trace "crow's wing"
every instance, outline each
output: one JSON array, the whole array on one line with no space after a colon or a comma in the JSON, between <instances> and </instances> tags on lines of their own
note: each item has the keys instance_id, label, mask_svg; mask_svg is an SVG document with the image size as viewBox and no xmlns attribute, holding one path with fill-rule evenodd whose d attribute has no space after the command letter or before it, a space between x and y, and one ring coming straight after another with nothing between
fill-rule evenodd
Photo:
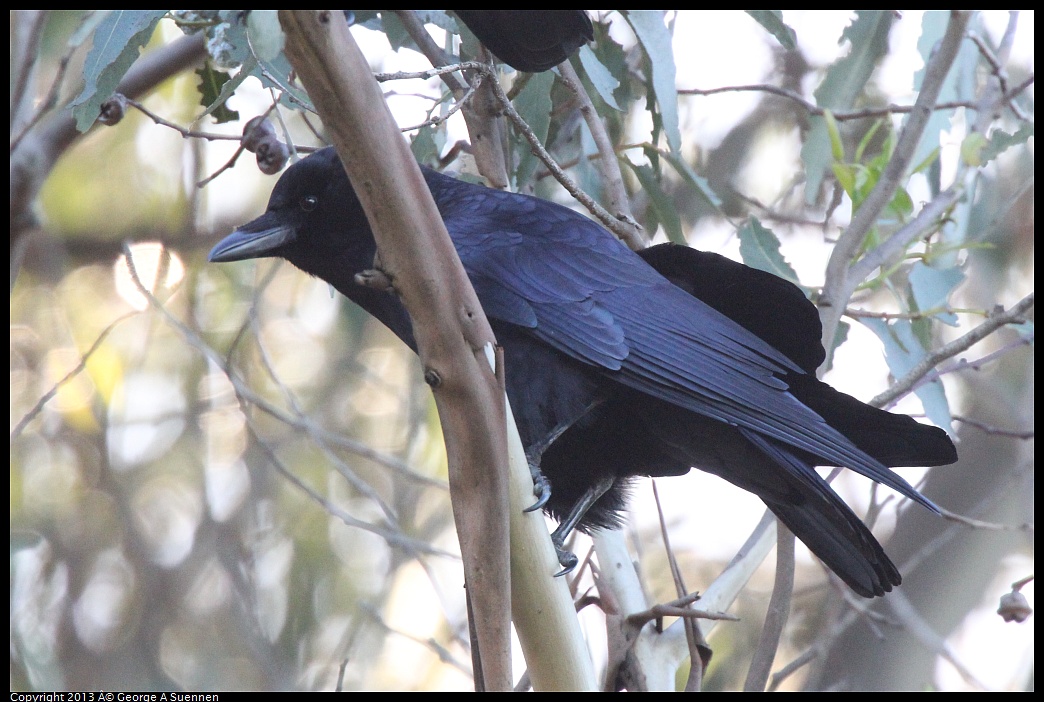
<instances>
[{"instance_id":1,"label":"crow's wing","mask_svg":"<svg viewBox=\"0 0 1044 702\"><path fill-rule=\"evenodd\" d=\"M600 226L585 217L548 201L477 188L443 176L428 175L429 184L463 263L488 316L528 329L531 334L564 354L597 367L615 381L694 412L753 431L851 469L893 488L931 509L937 509L906 482L856 446L788 392L780 374L803 371L776 349L712 308L669 282Z\"/></svg>"}]
</instances>

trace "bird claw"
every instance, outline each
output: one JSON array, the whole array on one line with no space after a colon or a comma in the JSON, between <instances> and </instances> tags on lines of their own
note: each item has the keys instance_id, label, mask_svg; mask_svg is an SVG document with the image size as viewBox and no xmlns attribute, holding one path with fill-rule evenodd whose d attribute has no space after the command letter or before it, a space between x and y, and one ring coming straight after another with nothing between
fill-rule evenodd
<instances>
[{"instance_id":1,"label":"bird claw","mask_svg":"<svg viewBox=\"0 0 1044 702\"><path fill-rule=\"evenodd\" d=\"M537 498L535 503L529 507L524 509L525 513L537 511L543 508L548 502L551 496L551 487L549 482L545 476L538 472L533 476L534 482L534 486L533 495Z\"/></svg>"},{"instance_id":2,"label":"bird claw","mask_svg":"<svg viewBox=\"0 0 1044 702\"><path fill-rule=\"evenodd\" d=\"M554 577L559 577L567 574L573 571L578 564L578 559L575 554L555 544L555 548L559 562L563 569L555 574Z\"/></svg>"}]
</instances>

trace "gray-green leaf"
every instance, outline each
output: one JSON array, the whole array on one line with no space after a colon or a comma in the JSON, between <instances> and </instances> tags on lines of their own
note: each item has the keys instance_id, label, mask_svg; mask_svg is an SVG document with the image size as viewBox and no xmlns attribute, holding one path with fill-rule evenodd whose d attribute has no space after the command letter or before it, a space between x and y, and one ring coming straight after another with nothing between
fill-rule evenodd
<instances>
[{"instance_id":1,"label":"gray-green leaf","mask_svg":"<svg viewBox=\"0 0 1044 702\"><path fill-rule=\"evenodd\" d=\"M139 56L140 50L150 39L157 23L166 14L167 10L114 10L104 18L95 31L92 47L86 59L83 70L85 83L82 91L72 102L77 129L84 133L92 126L99 115L101 105L112 96L122 78Z\"/></svg>"}]
</instances>

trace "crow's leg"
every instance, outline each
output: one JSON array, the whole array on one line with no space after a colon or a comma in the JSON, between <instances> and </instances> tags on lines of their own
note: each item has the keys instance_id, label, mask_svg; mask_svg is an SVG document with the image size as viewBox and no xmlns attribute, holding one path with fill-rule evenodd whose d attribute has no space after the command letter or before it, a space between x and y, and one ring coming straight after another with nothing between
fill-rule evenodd
<instances>
[{"instance_id":1,"label":"crow's leg","mask_svg":"<svg viewBox=\"0 0 1044 702\"><path fill-rule=\"evenodd\" d=\"M564 575L570 572L577 566L578 560L575 554L565 549L564 544L569 535L582 520L589 509L607 492L615 485L615 477L605 477L590 486L573 506L551 536L559 561L563 568L556 576Z\"/></svg>"},{"instance_id":2,"label":"crow's leg","mask_svg":"<svg viewBox=\"0 0 1044 702\"><path fill-rule=\"evenodd\" d=\"M523 510L525 513L536 511L542 509L547 503L551 496L551 486L550 482L544 475L540 469L539 464L539 457L535 458L527 453L527 461L534 485L533 494L536 499L535 503Z\"/></svg>"}]
</instances>

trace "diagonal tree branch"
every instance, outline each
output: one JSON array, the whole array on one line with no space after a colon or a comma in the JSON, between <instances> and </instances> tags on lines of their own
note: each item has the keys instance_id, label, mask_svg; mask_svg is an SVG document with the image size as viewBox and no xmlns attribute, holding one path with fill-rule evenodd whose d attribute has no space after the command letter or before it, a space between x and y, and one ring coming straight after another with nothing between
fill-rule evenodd
<instances>
[{"instance_id":1,"label":"diagonal tree branch","mask_svg":"<svg viewBox=\"0 0 1044 702\"><path fill-rule=\"evenodd\" d=\"M898 139L892 157L874 188L854 214L848 227L835 246L827 266L825 281L819 304L823 325L823 342L825 348L832 349L838 323L852 293L861 281L849 268L867 234L884 208L892 199L912 159L947 75L958 53L970 16L969 12L953 11L944 36L934 51L925 69L922 85L913 109Z\"/></svg>"},{"instance_id":2,"label":"diagonal tree branch","mask_svg":"<svg viewBox=\"0 0 1044 702\"><path fill-rule=\"evenodd\" d=\"M282 11L278 14L286 35L286 53L324 121L373 228L382 260L413 320L419 353L444 426L454 514L464 559L466 587L473 607L482 668L475 672L491 690L510 690L508 542L504 397L488 359L495 341L418 168L342 16L329 11Z\"/></svg>"}]
</instances>

